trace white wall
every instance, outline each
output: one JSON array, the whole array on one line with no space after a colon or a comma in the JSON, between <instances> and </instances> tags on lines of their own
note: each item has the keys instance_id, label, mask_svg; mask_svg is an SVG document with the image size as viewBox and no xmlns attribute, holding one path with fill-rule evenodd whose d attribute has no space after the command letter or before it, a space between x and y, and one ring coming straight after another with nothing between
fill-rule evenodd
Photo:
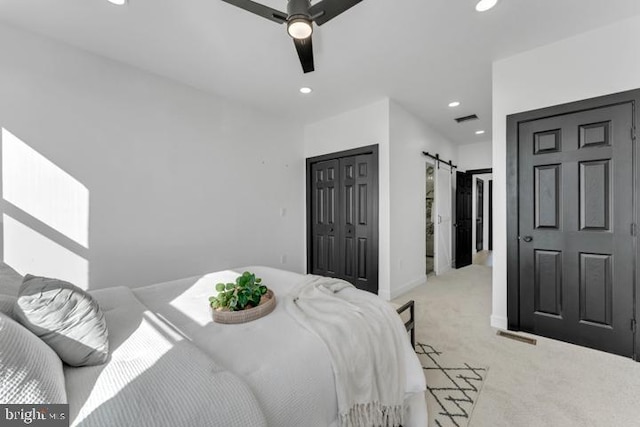
<instances>
[{"instance_id":1,"label":"white wall","mask_svg":"<svg viewBox=\"0 0 640 427\"><path fill-rule=\"evenodd\" d=\"M389 99L385 98L372 104L336 115L308 125L304 128L304 157L307 158L351 149L371 145L378 144L379 168L379 290L379 295L388 298L390 294L391 279L390 272L390 224L389 185Z\"/></svg>"},{"instance_id":2,"label":"white wall","mask_svg":"<svg viewBox=\"0 0 640 427\"><path fill-rule=\"evenodd\" d=\"M262 264L303 271L304 259L303 149L300 139L302 128L142 71L10 27L0 26L0 125L19 140L24 153L34 152L31 164L45 164L24 177L39 177L43 168L78 190L67 192L63 203L48 203L56 209L77 211L87 219L87 242L68 233L42 210L33 209L34 202L54 195L32 189L22 200L3 201L3 211L11 220L5 222L4 259L11 259L21 273L51 274L58 246L63 260L70 253L89 266L85 285L96 288L113 285L141 285L245 264ZM22 179L7 171L5 192ZM83 194L86 188L88 201L68 194ZM286 264L279 263L286 254Z\"/></svg>"},{"instance_id":3,"label":"white wall","mask_svg":"<svg viewBox=\"0 0 640 427\"><path fill-rule=\"evenodd\" d=\"M457 150L459 170L464 171L470 170L491 168L493 164L492 153L492 141L487 141L461 145L459 145Z\"/></svg>"},{"instance_id":4,"label":"white wall","mask_svg":"<svg viewBox=\"0 0 640 427\"><path fill-rule=\"evenodd\" d=\"M389 99L385 98L371 104L326 118L305 126L304 131L304 152L305 158L376 144L380 144L379 150L388 154L389 128Z\"/></svg>"},{"instance_id":5,"label":"white wall","mask_svg":"<svg viewBox=\"0 0 640 427\"><path fill-rule=\"evenodd\" d=\"M415 116L393 101L384 99L375 103L316 122L305 127L305 158L375 144L379 144L379 295L386 299L394 298L424 281L426 268L425 227L425 175L426 161L421 151L437 152L444 158L456 161L456 149L452 144Z\"/></svg>"},{"instance_id":6,"label":"white wall","mask_svg":"<svg viewBox=\"0 0 640 427\"><path fill-rule=\"evenodd\" d=\"M457 147L421 120L394 101L390 102L390 154L391 238L391 297L393 298L424 282L426 267L426 250L425 245L426 223L426 208L425 204L426 186L425 176L427 159L422 155L423 151L439 154L441 158L457 163ZM448 184L449 197L437 192L435 201L436 210L443 220L441 224L436 224L436 263L440 264L439 273L445 272L452 263L451 245L452 205L443 206L442 200L451 200L451 185ZM441 187L436 181L436 189ZM442 180L439 173L436 178Z\"/></svg>"},{"instance_id":7,"label":"white wall","mask_svg":"<svg viewBox=\"0 0 640 427\"><path fill-rule=\"evenodd\" d=\"M492 327L507 328L506 272L506 115L632 89L640 88L640 38L638 32L640 17L634 17L609 26L495 62L493 66L493 128L494 142L493 146L494 172L494 250Z\"/></svg>"}]
</instances>

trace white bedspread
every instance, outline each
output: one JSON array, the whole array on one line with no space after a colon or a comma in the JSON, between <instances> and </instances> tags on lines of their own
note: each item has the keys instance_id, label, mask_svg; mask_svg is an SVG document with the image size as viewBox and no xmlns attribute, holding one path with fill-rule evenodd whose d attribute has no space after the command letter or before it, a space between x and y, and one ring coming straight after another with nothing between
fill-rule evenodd
<instances>
[{"instance_id":1,"label":"white bedspread","mask_svg":"<svg viewBox=\"0 0 640 427\"><path fill-rule=\"evenodd\" d=\"M228 369L243 378L255 395L269 426L286 427L319 427L338 426L336 388L328 350L321 340L294 320L281 302L284 297L303 286L305 276L272 268L251 266L134 289L135 295L156 315L171 325L176 331ZM262 319L238 325L223 325L212 322L211 315L208 305L208 297L215 294L215 284L219 282L231 282L244 271L251 271L263 279L263 283L275 292L278 303L274 311ZM425 389L424 376L416 355L406 346L402 351L406 366L406 400L411 403L405 423L407 427L426 427L426 408L423 394Z\"/></svg>"},{"instance_id":2,"label":"white bedspread","mask_svg":"<svg viewBox=\"0 0 640 427\"><path fill-rule=\"evenodd\" d=\"M108 326L111 352L109 361L103 365L78 368L65 366L65 378L72 426L134 427L255 426L267 426L264 416L250 389L240 378L225 369L196 347L170 329L140 303L128 288L112 288L92 292L102 307Z\"/></svg>"}]
</instances>

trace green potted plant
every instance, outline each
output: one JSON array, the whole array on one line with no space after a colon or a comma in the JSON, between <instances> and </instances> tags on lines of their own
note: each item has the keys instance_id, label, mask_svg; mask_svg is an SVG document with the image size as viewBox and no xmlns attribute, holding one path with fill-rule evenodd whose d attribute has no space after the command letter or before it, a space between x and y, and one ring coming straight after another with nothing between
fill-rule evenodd
<instances>
[{"instance_id":1,"label":"green potted plant","mask_svg":"<svg viewBox=\"0 0 640 427\"><path fill-rule=\"evenodd\" d=\"M213 314L214 321L221 323L241 323L256 319L270 313L275 307L275 297L272 291L262 284L262 279L250 272L245 272L237 277L234 283L217 283L216 288L218 295L209 297L209 301Z\"/></svg>"}]
</instances>

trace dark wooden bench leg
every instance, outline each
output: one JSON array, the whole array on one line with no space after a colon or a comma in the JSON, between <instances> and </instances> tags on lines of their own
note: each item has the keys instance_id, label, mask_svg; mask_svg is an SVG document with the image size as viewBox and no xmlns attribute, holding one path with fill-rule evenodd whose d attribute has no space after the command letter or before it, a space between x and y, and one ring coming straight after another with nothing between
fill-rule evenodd
<instances>
[{"instance_id":1,"label":"dark wooden bench leg","mask_svg":"<svg viewBox=\"0 0 640 427\"><path fill-rule=\"evenodd\" d=\"M400 315L408 309L409 309L410 316L409 321L405 322L405 326L406 330L410 333L412 347L416 348L415 347L415 304L414 300L410 300L401 307L397 309L398 314Z\"/></svg>"},{"instance_id":2,"label":"dark wooden bench leg","mask_svg":"<svg viewBox=\"0 0 640 427\"><path fill-rule=\"evenodd\" d=\"M411 328L410 327L411 333L411 343L413 348L415 348L415 313L414 309L415 305L413 300L411 300L410 312L410 316Z\"/></svg>"}]
</instances>

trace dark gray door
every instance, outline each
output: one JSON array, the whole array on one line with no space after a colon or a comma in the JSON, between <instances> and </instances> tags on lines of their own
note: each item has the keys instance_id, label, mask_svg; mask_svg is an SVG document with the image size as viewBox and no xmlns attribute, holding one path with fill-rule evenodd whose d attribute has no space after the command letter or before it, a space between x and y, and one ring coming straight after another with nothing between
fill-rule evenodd
<instances>
[{"instance_id":1,"label":"dark gray door","mask_svg":"<svg viewBox=\"0 0 640 427\"><path fill-rule=\"evenodd\" d=\"M315 163L311 166L312 186L312 212L311 210L313 259L310 272L318 275L334 277L338 276L339 257L337 239L337 200L339 188L339 163L337 159Z\"/></svg>"},{"instance_id":2,"label":"dark gray door","mask_svg":"<svg viewBox=\"0 0 640 427\"><path fill-rule=\"evenodd\" d=\"M464 172L456 172L456 209L455 238L456 252L455 267L458 268L464 267L472 264L472 186L473 184L472 175Z\"/></svg>"},{"instance_id":3,"label":"dark gray door","mask_svg":"<svg viewBox=\"0 0 640 427\"><path fill-rule=\"evenodd\" d=\"M311 223L308 247L308 271L313 274L340 278L348 281L357 287L374 293L378 293L378 246L377 242L378 218L377 151L370 146L365 149L335 154L336 158L324 160L332 155L307 160L310 184L308 202L309 219Z\"/></svg>"},{"instance_id":4,"label":"dark gray door","mask_svg":"<svg viewBox=\"0 0 640 427\"><path fill-rule=\"evenodd\" d=\"M491 251L493 250L493 181L489 179L489 185L488 198L489 196L488 205L488 210L489 216L488 220L489 224L488 237L488 250Z\"/></svg>"},{"instance_id":5,"label":"dark gray door","mask_svg":"<svg viewBox=\"0 0 640 427\"><path fill-rule=\"evenodd\" d=\"M340 261L339 276L352 283L357 287L374 293L378 292L377 277L377 264L372 256L378 250L373 244L373 223L375 207L374 203L375 197L372 193L374 188L372 154L356 156L339 159L340 165L341 202L339 215Z\"/></svg>"},{"instance_id":6,"label":"dark gray door","mask_svg":"<svg viewBox=\"0 0 640 427\"><path fill-rule=\"evenodd\" d=\"M477 189L476 200L476 249L478 252L483 250L484 219L484 190L483 181L480 179L476 179L476 191Z\"/></svg>"},{"instance_id":7,"label":"dark gray door","mask_svg":"<svg viewBox=\"0 0 640 427\"><path fill-rule=\"evenodd\" d=\"M520 327L525 331L626 356L633 355L634 282L633 189L632 105L627 103L603 107L526 122L518 124L519 235Z\"/></svg>"}]
</instances>

